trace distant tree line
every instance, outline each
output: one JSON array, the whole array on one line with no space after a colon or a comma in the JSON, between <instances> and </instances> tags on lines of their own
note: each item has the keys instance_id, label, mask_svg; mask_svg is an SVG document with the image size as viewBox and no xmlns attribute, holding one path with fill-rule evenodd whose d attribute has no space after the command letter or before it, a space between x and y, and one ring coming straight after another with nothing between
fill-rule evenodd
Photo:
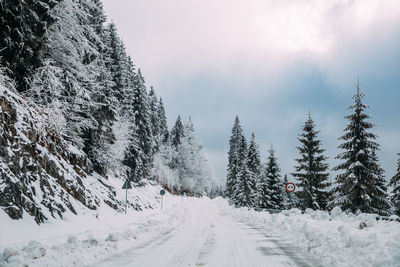
<instances>
[{"instance_id":1,"label":"distant tree line","mask_svg":"<svg viewBox=\"0 0 400 267\"><path fill-rule=\"evenodd\" d=\"M287 209L295 207L300 209L329 210L337 206L346 212L359 213L373 213L381 215L400 214L400 153L396 174L387 185L377 154L380 145L376 142L377 136L370 131L374 124L367 121L371 117L364 112L368 106L363 103L364 95L357 84L357 92L353 97L354 102L348 109L353 111L345 117L348 121L343 135L339 138L342 142L338 147L344 151L336 157L341 163L331 169L339 173L333 181L330 180L329 166L326 160L325 152L318 137L319 132L315 128L315 124L310 113L298 137L299 145L297 149L300 155L296 160L297 164L292 175L296 180L296 193L290 193L285 190L285 186L288 182L287 175L282 178L273 147L268 150L268 156L265 163L261 163L259 149L253 132L249 146L247 143L238 116L235 120L229 144L227 176L225 194L232 204L238 207L245 207L263 209ZM393 188L391 195L388 191L389 186Z\"/></svg>"}]
</instances>

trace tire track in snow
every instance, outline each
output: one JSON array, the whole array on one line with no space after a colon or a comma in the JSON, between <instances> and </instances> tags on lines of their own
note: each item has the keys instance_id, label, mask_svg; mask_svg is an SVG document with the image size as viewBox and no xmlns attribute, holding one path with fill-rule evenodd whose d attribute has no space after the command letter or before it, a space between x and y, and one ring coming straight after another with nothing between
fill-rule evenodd
<instances>
[{"instance_id":1,"label":"tire track in snow","mask_svg":"<svg viewBox=\"0 0 400 267\"><path fill-rule=\"evenodd\" d=\"M203 266L207 265L207 256L212 250L214 246L215 242L215 225L211 223L208 235L203 247L200 252L198 256L198 258L196 262L196 266Z\"/></svg>"},{"instance_id":2,"label":"tire track in snow","mask_svg":"<svg viewBox=\"0 0 400 267\"><path fill-rule=\"evenodd\" d=\"M114 266L115 262L118 261L120 266L124 266L128 264L129 258L136 255L140 255L142 249L156 247L160 246L165 243L179 231L179 228L175 229L171 229L165 232L164 232L157 236L122 251L114 254L101 261L101 262L92 266Z\"/></svg>"},{"instance_id":3,"label":"tire track in snow","mask_svg":"<svg viewBox=\"0 0 400 267\"><path fill-rule=\"evenodd\" d=\"M242 229L244 229L251 232L247 234L254 235L261 235L263 238L259 241L261 244L267 242L271 242L276 245L279 250L269 247L261 246L257 249L262 253L267 256L274 255L283 255L287 256L297 264L295 266L305 267L320 266L314 262L312 264L308 263L311 260L307 260L302 257L300 257L297 251L300 250L295 247L291 243L282 241L279 236L273 236L266 233L264 228L258 227L245 221L241 220L237 220L238 223L242 225Z\"/></svg>"}]
</instances>

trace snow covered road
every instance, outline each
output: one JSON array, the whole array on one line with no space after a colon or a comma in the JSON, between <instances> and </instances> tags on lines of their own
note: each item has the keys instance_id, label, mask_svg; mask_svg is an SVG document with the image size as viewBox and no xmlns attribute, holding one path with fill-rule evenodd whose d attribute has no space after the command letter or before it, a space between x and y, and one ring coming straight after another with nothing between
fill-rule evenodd
<instances>
[{"instance_id":1,"label":"snow covered road","mask_svg":"<svg viewBox=\"0 0 400 267\"><path fill-rule=\"evenodd\" d=\"M218 267L299 266L350 267L356 266L371 267L379 266L398 267L400 260L400 229L398 221L376 221L375 216L371 214L346 214L336 208L330 212L308 210L304 215L299 210L294 209L276 214L232 207L225 199L219 198L214 199L202 198L178 197L167 194L164 198L164 209L162 213L159 208L140 211L129 211L127 215L118 213L106 206L98 210L79 215L72 215L62 220L54 220L39 226L29 217L19 221L15 221L0 214L0 267L28 266L32 267L55 266L65 267L76 266L126 266L145 267L214 266ZM367 227L360 229L360 222L366 223ZM155 188L153 192L158 192L160 188Z\"/></svg>"},{"instance_id":2,"label":"snow covered road","mask_svg":"<svg viewBox=\"0 0 400 267\"><path fill-rule=\"evenodd\" d=\"M267 235L263 230L252 226L238 220L225 213L215 202L205 199L187 199L189 203L185 205L184 219L180 225L172 230L155 237L150 240L137 244L122 252L114 254L94 266L129 266L142 267L163 266L167 267L190 266L222 266L237 267L250 266L254 267L261 266L309 266L289 245L282 243L275 237Z\"/></svg>"}]
</instances>

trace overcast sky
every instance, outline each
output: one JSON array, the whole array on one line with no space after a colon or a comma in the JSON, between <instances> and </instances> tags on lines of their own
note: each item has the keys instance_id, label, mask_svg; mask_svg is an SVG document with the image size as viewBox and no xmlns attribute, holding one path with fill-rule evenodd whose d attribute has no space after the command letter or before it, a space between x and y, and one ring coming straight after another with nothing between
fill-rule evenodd
<instances>
[{"instance_id":1,"label":"overcast sky","mask_svg":"<svg viewBox=\"0 0 400 267\"><path fill-rule=\"evenodd\" d=\"M292 172L297 155L298 135L310 108L331 166L338 163L334 158L338 153L339 138L346 124L347 105L351 105L358 74L365 94L365 102L371 107L368 111L377 126L372 130L379 135L378 141L381 145L380 159L389 179L395 173L396 155L400 149L400 1L396 0L297 0L167 0L103 0L106 13L116 24L119 32L136 66L141 68L148 86L153 85L157 93L164 99L170 126L179 114L186 118L192 116L198 136L206 148L210 163L217 177L225 179L226 171L228 142L235 115L238 115L247 136L254 132L265 162L266 152L270 145L274 145L283 174Z\"/></svg>"}]
</instances>

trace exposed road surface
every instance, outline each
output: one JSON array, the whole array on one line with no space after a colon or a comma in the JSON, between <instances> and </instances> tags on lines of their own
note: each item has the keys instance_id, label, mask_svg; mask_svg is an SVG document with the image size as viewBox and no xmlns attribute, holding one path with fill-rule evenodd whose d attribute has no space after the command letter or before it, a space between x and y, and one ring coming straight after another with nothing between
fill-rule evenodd
<instances>
[{"instance_id":1,"label":"exposed road surface","mask_svg":"<svg viewBox=\"0 0 400 267\"><path fill-rule=\"evenodd\" d=\"M312 266L296 254L296 250L283 242L272 234L264 233L263 230L244 223L223 213L213 201L209 201L203 200L193 200L186 208L187 210L180 226L154 239L134 246L120 253L111 256L95 266L118 266L151 267L210 266L221 267L296 266Z\"/></svg>"}]
</instances>

